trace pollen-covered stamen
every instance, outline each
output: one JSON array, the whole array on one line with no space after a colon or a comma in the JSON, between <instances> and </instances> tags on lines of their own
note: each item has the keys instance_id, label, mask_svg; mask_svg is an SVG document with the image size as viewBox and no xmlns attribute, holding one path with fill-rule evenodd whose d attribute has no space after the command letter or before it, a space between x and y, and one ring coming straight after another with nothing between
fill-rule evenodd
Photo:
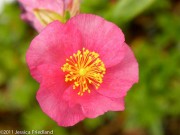
<instances>
[{"instance_id":1,"label":"pollen-covered stamen","mask_svg":"<svg viewBox=\"0 0 180 135\"><path fill-rule=\"evenodd\" d=\"M66 59L66 63L60 68L64 71L62 72L67 72L67 74L65 77L65 81L68 82L74 82L73 89L75 89L79 88L78 96L79 95L83 96L83 93L87 91L89 93L91 91L88 86L91 85L95 86L96 89L98 89L103 81L104 73L105 75L106 69L104 63L100 60L99 55L98 53L92 52L84 48L83 47L82 51L78 50L79 51L68 59Z\"/></svg>"}]
</instances>

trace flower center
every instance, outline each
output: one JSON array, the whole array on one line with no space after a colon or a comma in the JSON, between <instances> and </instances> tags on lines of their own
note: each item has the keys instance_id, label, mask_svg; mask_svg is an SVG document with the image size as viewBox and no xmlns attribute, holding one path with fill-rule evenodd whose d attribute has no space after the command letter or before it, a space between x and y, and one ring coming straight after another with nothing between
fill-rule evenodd
<instances>
[{"instance_id":1,"label":"flower center","mask_svg":"<svg viewBox=\"0 0 180 135\"><path fill-rule=\"evenodd\" d=\"M87 73L86 69L82 68L79 70L79 75L82 76L83 76Z\"/></svg>"},{"instance_id":2,"label":"flower center","mask_svg":"<svg viewBox=\"0 0 180 135\"><path fill-rule=\"evenodd\" d=\"M95 52L91 52L88 50L84 48L83 47L82 51L78 50L77 53L72 56L71 55L69 59L66 59L66 63L61 67L62 71L67 73L65 76L65 82L73 82L73 89L75 89L79 88L79 90L78 95L82 96L85 91L86 93L86 90L89 94L91 91L89 87L89 85L93 85L97 90L99 88L101 83L103 82L103 78L106 71L105 65L104 64L99 57L99 54Z\"/></svg>"}]
</instances>

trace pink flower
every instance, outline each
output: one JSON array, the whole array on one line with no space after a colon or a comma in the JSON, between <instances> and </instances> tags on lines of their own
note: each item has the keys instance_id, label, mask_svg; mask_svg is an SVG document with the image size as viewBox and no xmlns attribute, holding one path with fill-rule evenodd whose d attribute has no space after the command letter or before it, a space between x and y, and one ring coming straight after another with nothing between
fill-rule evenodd
<instances>
[{"instance_id":1,"label":"pink flower","mask_svg":"<svg viewBox=\"0 0 180 135\"><path fill-rule=\"evenodd\" d=\"M40 87L37 93L37 99L43 111L61 126L71 126L86 118L94 118L108 111L119 111L124 110L124 98L127 92L132 86L134 83L138 82L138 64L131 50L125 42L123 33L117 26L112 23L105 20L99 16L87 14L81 14L72 18L65 24L56 21L47 26L32 42L27 52L26 59L32 76L40 83Z\"/></svg>"},{"instance_id":2,"label":"pink flower","mask_svg":"<svg viewBox=\"0 0 180 135\"><path fill-rule=\"evenodd\" d=\"M58 20L61 22L66 22L67 18L67 16L72 17L79 13L80 5L80 0L18 0L22 5L25 11L24 12L21 17L22 17L23 20L28 21L34 26L36 30L40 32L45 26L52 22L56 20Z\"/></svg>"}]
</instances>

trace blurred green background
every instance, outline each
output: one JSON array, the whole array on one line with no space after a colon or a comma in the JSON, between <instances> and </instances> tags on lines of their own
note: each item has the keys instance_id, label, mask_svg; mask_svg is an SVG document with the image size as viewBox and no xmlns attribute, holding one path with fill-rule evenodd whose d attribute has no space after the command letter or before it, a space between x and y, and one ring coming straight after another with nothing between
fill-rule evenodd
<instances>
[{"instance_id":1,"label":"blurred green background","mask_svg":"<svg viewBox=\"0 0 180 135\"><path fill-rule=\"evenodd\" d=\"M6 4L2 13L0 13L0 130L4 129L25 130L30 130L34 129L39 130L54 130L54 135L180 135L180 0L82 0L81 11L87 13L91 13L99 15L110 21L114 22L122 29L126 36L126 41L132 48L139 63L140 76L139 83L133 86L126 97L126 110L123 112L109 112L95 119L87 119L72 127L66 128L60 127L42 112L35 98L36 92L39 86L32 78L29 73L25 60L25 53L31 41L37 34L33 28L20 19L20 15L21 11L17 2Z\"/></svg>"}]
</instances>

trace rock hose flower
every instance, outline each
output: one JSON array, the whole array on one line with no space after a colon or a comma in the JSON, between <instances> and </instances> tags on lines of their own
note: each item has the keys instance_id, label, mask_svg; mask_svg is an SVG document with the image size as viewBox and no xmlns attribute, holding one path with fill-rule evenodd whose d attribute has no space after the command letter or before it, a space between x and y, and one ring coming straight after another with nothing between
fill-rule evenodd
<instances>
[{"instance_id":1,"label":"rock hose flower","mask_svg":"<svg viewBox=\"0 0 180 135\"><path fill-rule=\"evenodd\" d=\"M94 118L108 111L119 111L124 110L124 98L127 92L132 86L134 83L138 82L138 64L131 50L125 42L124 36L121 30L117 26L110 22L109 22L98 16L89 14L79 14L63 24L58 21L55 21L48 25L31 43L26 56L26 60L32 76L40 83L40 87L37 93L37 99L43 111L61 126L71 126L86 118Z\"/></svg>"},{"instance_id":2,"label":"rock hose flower","mask_svg":"<svg viewBox=\"0 0 180 135\"><path fill-rule=\"evenodd\" d=\"M21 16L23 20L28 21L33 25L38 32L39 32L47 25L52 22L56 20L58 20L63 23L67 21L67 19L74 16L79 13L80 7L80 0L18 0L24 9L24 11L22 15Z\"/></svg>"}]
</instances>

